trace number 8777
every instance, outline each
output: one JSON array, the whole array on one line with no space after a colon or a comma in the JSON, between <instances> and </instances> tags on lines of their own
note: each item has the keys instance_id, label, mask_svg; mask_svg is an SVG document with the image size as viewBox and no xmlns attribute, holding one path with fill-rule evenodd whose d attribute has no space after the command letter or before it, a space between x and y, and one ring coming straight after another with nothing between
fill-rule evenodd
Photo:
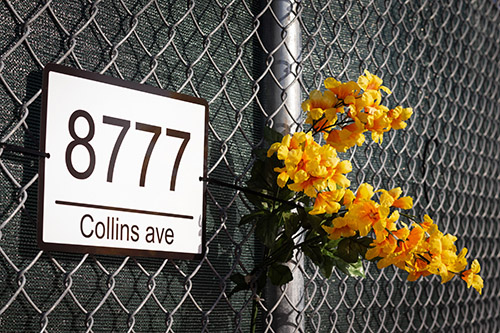
<instances>
[{"instance_id":1,"label":"number 8777","mask_svg":"<svg viewBox=\"0 0 500 333\"><path fill-rule=\"evenodd\" d=\"M95 134L95 124L91 115L87 112L83 110L76 110L70 116L68 125L70 134L73 139L66 148L65 159L67 168L71 175L78 179L86 179L93 173L96 162L95 152L90 143ZM122 127L113 148L108 166L107 177L107 182L112 182L116 159L122 143L130 127L130 121L124 119L116 118L104 115L102 123ZM144 187L150 158L157 141L161 133L161 127L136 122L136 130L148 132L153 134L144 157L140 178L139 186ZM173 168L170 185L170 190L175 191L176 178L179 165L186 147L190 139L190 133L166 128L166 136L176 137L183 140L176 157ZM86 170L82 172L77 171L73 166L72 157L72 153L74 148L79 145L85 147L89 154L90 159L89 164ZM83 137L78 136L75 130L75 123L78 118L82 118L87 121L89 128L87 135Z\"/></svg>"}]
</instances>

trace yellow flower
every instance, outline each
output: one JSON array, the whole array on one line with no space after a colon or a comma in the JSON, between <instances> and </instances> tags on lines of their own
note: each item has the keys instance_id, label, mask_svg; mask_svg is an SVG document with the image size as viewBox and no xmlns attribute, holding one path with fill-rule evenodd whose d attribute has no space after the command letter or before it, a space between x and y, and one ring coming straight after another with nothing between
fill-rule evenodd
<instances>
[{"instance_id":1,"label":"yellow flower","mask_svg":"<svg viewBox=\"0 0 500 333\"><path fill-rule=\"evenodd\" d=\"M419 277L423 276L424 277L432 274L427 270L428 264L426 261L420 258L421 259L417 259L409 261L405 263L405 270L409 273L407 277L408 282L409 281L416 281Z\"/></svg>"},{"instance_id":2,"label":"yellow flower","mask_svg":"<svg viewBox=\"0 0 500 333\"><path fill-rule=\"evenodd\" d=\"M404 209L411 209L413 205L413 200L410 196L399 198L402 193L401 187L397 187L388 191L382 189L377 192L382 192L380 199L380 204L387 207L394 207Z\"/></svg>"},{"instance_id":3,"label":"yellow flower","mask_svg":"<svg viewBox=\"0 0 500 333\"><path fill-rule=\"evenodd\" d=\"M349 224L349 218L345 217L337 217L332 221L333 227L326 226L322 226L322 227L328 234L329 239L335 240L340 238L343 237L350 237L355 235L356 234L356 230L352 229Z\"/></svg>"},{"instance_id":4,"label":"yellow flower","mask_svg":"<svg viewBox=\"0 0 500 333\"><path fill-rule=\"evenodd\" d=\"M352 171L352 165L350 161L344 160L339 163L334 167L330 168L331 170L329 178L327 179L328 185L331 189L336 188L336 184L337 185L343 188L346 188L350 186L350 182L348 178L344 175Z\"/></svg>"},{"instance_id":5,"label":"yellow flower","mask_svg":"<svg viewBox=\"0 0 500 333\"><path fill-rule=\"evenodd\" d=\"M354 193L349 189L346 189L343 200L343 205L346 206L347 209L349 209L352 204L353 200L354 202L355 197Z\"/></svg>"},{"instance_id":6,"label":"yellow flower","mask_svg":"<svg viewBox=\"0 0 500 333\"><path fill-rule=\"evenodd\" d=\"M461 278L467 283L467 287L470 288L471 286L476 289L481 295L482 291L483 285L483 280L478 274L480 271L480 266L479 262L475 259L472 263L470 269L465 271L461 274Z\"/></svg>"},{"instance_id":7,"label":"yellow flower","mask_svg":"<svg viewBox=\"0 0 500 333\"><path fill-rule=\"evenodd\" d=\"M333 107L337 102L337 98L332 92L328 90L323 93L317 90L312 90L309 95L309 99L308 99L302 103L302 109L307 112L311 114L312 119L316 120L320 118L323 114L325 110Z\"/></svg>"},{"instance_id":8,"label":"yellow flower","mask_svg":"<svg viewBox=\"0 0 500 333\"><path fill-rule=\"evenodd\" d=\"M350 148L356 145L360 146L364 143L365 139L364 133L366 130L363 124L356 118L355 122L344 127L340 130L335 129L324 135L326 142L338 151L342 152L346 152Z\"/></svg>"},{"instance_id":9,"label":"yellow flower","mask_svg":"<svg viewBox=\"0 0 500 333\"><path fill-rule=\"evenodd\" d=\"M308 99L302 103L302 108L307 114L306 123L314 125L315 130L320 131L327 129L335 124L337 120L337 109L335 107L338 101L334 93L328 90L323 93L317 90L313 90L309 95L309 99Z\"/></svg>"},{"instance_id":10,"label":"yellow flower","mask_svg":"<svg viewBox=\"0 0 500 333\"><path fill-rule=\"evenodd\" d=\"M375 106L365 106L365 112L360 112L357 116L364 125L365 129L372 132L372 140L380 144L383 140L383 133L390 131L391 122L387 114L388 109L382 105L377 105Z\"/></svg>"},{"instance_id":11,"label":"yellow flower","mask_svg":"<svg viewBox=\"0 0 500 333\"><path fill-rule=\"evenodd\" d=\"M310 213L312 215L323 214L325 213L330 214L337 213L341 206L339 203L343 196L344 196L345 190L341 189L341 190L328 191L319 193L315 199L314 208Z\"/></svg>"},{"instance_id":12,"label":"yellow flower","mask_svg":"<svg viewBox=\"0 0 500 333\"><path fill-rule=\"evenodd\" d=\"M424 217L424 221L419 224L424 230L424 231L428 232L432 229L437 228L432 219L429 215L425 214Z\"/></svg>"},{"instance_id":13,"label":"yellow flower","mask_svg":"<svg viewBox=\"0 0 500 333\"><path fill-rule=\"evenodd\" d=\"M414 261L424 261L427 265L431 261L419 252L425 253L426 251L420 251L425 237L425 231L419 226L414 224L412 230L398 238L397 246L393 253L382 259L377 263L377 267L380 269L388 266L392 264L401 269L412 272L412 268L419 267L424 270L428 269L426 265L421 264L415 265Z\"/></svg>"},{"instance_id":14,"label":"yellow flower","mask_svg":"<svg viewBox=\"0 0 500 333\"><path fill-rule=\"evenodd\" d=\"M290 177L288 173L286 172L286 168L275 168L275 170L273 171L280 172L277 178L277 183L279 187L283 188L286 184L288 181Z\"/></svg>"},{"instance_id":15,"label":"yellow flower","mask_svg":"<svg viewBox=\"0 0 500 333\"><path fill-rule=\"evenodd\" d=\"M453 263L448 266L449 270L450 270L455 273L459 272L464 271L467 265L467 261L465 257L468 251L468 249L467 248L463 248Z\"/></svg>"},{"instance_id":16,"label":"yellow flower","mask_svg":"<svg viewBox=\"0 0 500 333\"><path fill-rule=\"evenodd\" d=\"M274 153L278 152L278 159L282 160L286 159L290 150L302 149L301 148L305 140L314 141L311 132L307 134L303 132L296 132L292 136L288 134L283 137L281 142L273 143L267 152L267 157L271 157Z\"/></svg>"},{"instance_id":17,"label":"yellow flower","mask_svg":"<svg viewBox=\"0 0 500 333\"><path fill-rule=\"evenodd\" d=\"M348 116L353 119L357 119L358 115L367 107L379 107L380 105L381 99L380 95L377 91L373 90L369 90L364 92L360 97L356 99L354 104L350 105L349 106Z\"/></svg>"},{"instance_id":18,"label":"yellow flower","mask_svg":"<svg viewBox=\"0 0 500 333\"><path fill-rule=\"evenodd\" d=\"M384 86L382 86L383 81L378 76L371 74L368 70L364 70L365 75L360 76L358 79L358 84L362 89L366 91L369 90L382 90L388 94L392 94L391 93L390 89Z\"/></svg>"},{"instance_id":19,"label":"yellow flower","mask_svg":"<svg viewBox=\"0 0 500 333\"><path fill-rule=\"evenodd\" d=\"M394 109L389 110L388 115L388 116L391 120L391 127L396 130L400 129L404 129L407 125L405 121L409 119L413 113L413 112L412 108L403 108L400 106L398 106Z\"/></svg>"},{"instance_id":20,"label":"yellow flower","mask_svg":"<svg viewBox=\"0 0 500 333\"><path fill-rule=\"evenodd\" d=\"M392 129L402 129L408 126L406 122L412 115L414 110L400 106L390 109L382 103L382 92L390 94L389 88L385 87L381 78L365 70L357 81L341 82L333 78L327 78L324 83L326 91L313 90L301 105L307 116L306 123L313 125L313 130L285 135L281 141L272 144L267 153L268 158L275 154L281 165L273 170L277 173L276 183L281 187L287 186L291 191L302 192L315 200L310 215L333 214L330 225L321 225L332 241L344 237L376 235L364 259L378 259L377 268L382 268L393 265L409 273L407 280L414 281L422 276L439 275L443 284L458 275L466 282L468 287L473 287L481 294L484 280L479 276L480 266L477 260L473 261L469 270L465 270L467 266L466 254L468 250L464 247L457 255L456 236L442 233L429 216L425 214L423 222L407 225L398 221L400 216L399 209L412 209L414 200L409 196L401 197L402 191L399 186L389 190L381 189L378 201L373 200L374 187L366 183L360 185L355 195L349 188L350 182L346 174L352 171L351 161L340 159L336 152L343 152L356 145L361 146L365 140L365 132L371 131L372 141L382 143L384 133ZM312 133L321 133L326 143L322 145L315 142ZM411 221L415 217L407 216ZM338 112L343 114L338 118ZM340 211L343 205L345 210Z\"/></svg>"},{"instance_id":21,"label":"yellow flower","mask_svg":"<svg viewBox=\"0 0 500 333\"><path fill-rule=\"evenodd\" d=\"M277 143L273 143L270 148L269 148L267 152L267 156L268 158L272 156L281 146L282 144L279 142L275 142Z\"/></svg>"},{"instance_id":22,"label":"yellow flower","mask_svg":"<svg viewBox=\"0 0 500 333\"><path fill-rule=\"evenodd\" d=\"M278 159L283 160L284 160L285 166L287 166L287 168L293 168L298 165L300 161L304 158L305 153L301 148L297 148L289 151L287 149L286 153L280 154L280 150L278 150Z\"/></svg>"},{"instance_id":23,"label":"yellow flower","mask_svg":"<svg viewBox=\"0 0 500 333\"><path fill-rule=\"evenodd\" d=\"M356 203L370 200L373 196L375 192L374 191L373 186L367 183L362 183L358 188L356 196L354 203Z\"/></svg>"},{"instance_id":24,"label":"yellow flower","mask_svg":"<svg viewBox=\"0 0 500 333\"><path fill-rule=\"evenodd\" d=\"M356 82L352 81L346 82L347 83L342 83L331 77L325 80L324 84L327 89L334 93L339 100L343 100L344 104L347 105L355 103L355 99L360 96L361 92L361 87Z\"/></svg>"},{"instance_id":25,"label":"yellow flower","mask_svg":"<svg viewBox=\"0 0 500 333\"><path fill-rule=\"evenodd\" d=\"M401 239L406 239L410 232L406 226L396 231L395 225L395 221L399 218L399 214L396 210L387 221L384 229L378 231L375 229L376 238L371 245L374 246L366 252L365 259L370 260L376 257L385 257L391 254L396 250L397 246L397 241Z\"/></svg>"},{"instance_id":26,"label":"yellow flower","mask_svg":"<svg viewBox=\"0 0 500 333\"><path fill-rule=\"evenodd\" d=\"M366 236L370 231L374 225L378 223L381 219L385 219L388 215L389 209L381 206L377 203L371 200L367 200L365 201L353 204L346 215L348 215L350 223L351 228L360 232L360 236Z\"/></svg>"}]
</instances>

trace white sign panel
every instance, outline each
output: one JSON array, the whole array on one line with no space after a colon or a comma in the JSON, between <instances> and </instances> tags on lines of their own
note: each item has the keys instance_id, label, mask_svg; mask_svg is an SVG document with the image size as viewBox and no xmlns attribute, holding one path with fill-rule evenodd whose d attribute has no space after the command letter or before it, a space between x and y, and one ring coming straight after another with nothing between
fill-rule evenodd
<instances>
[{"instance_id":1,"label":"white sign panel","mask_svg":"<svg viewBox=\"0 0 500 333\"><path fill-rule=\"evenodd\" d=\"M44 71L43 102L40 149L51 155L40 163L39 196L39 247L50 250L191 259L201 257L204 251L205 209L204 183L199 180L206 172L208 105L205 100L170 92L156 88L57 65L48 65Z\"/></svg>"}]
</instances>

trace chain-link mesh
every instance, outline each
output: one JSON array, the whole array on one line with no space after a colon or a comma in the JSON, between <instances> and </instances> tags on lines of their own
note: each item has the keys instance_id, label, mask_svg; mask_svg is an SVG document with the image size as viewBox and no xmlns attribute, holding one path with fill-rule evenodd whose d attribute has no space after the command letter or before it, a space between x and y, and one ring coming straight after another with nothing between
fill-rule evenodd
<instances>
[{"instance_id":1,"label":"chain-link mesh","mask_svg":"<svg viewBox=\"0 0 500 333\"><path fill-rule=\"evenodd\" d=\"M274 11L271 1L244 0L194 1L127 0L35 1L3 0L0 5L0 143L38 149L41 84L41 72L45 64L53 62L206 98L210 106L208 176L242 186L253 163L251 152L261 141L262 125L272 121L286 105L287 93L281 94L282 104L270 109L265 92L270 82L280 79L271 67L284 43L270 47L265 41L271 32L263 28L270 20L281 28L281 35L272 37L286 39L291 24L299 24L300 56L292 54L293 66L284 70L293 72L303 96L330 75L343 80L356 78L366 68L382 77L393 92L389 101L413 107L415 112L406 130L386 135L382 145L369 144L353 153L353 185L368 181L378 188L400 185L415 198L415 212L427 211L445 231L462 235L458 245L468 245L470 253L482 262L485 286L481 297L456 280L442 287L436 277L413 283L404 282L405 276L388 267L380 272L368 264L366 279L348 278L338 271L326 281L310 263L295 267L304 277L304 297L291 318L298 331L313 332L500 332L499 307L499 205L500 173L499 138L500 10L496 1L354 0L307 0L294 2L292 22L285 23ZM36 245L37 157L0 148L0 332L128 331L133 332L248 332L253 316L252 305L256 295L249 291L227 296L234 285L228 278L235 272L248 273L262 257L262 249L251 233L251 227L238 227L238 218L252 208L238 191L208 185L207 254L201 261L183 261L41 252ZM275 313L280 306L258 298L257 331L277 332ZM278 298L284 304L290 299L285 292ZM290 85L280 87L285 93Z\"/></svg>"}]
</instances>

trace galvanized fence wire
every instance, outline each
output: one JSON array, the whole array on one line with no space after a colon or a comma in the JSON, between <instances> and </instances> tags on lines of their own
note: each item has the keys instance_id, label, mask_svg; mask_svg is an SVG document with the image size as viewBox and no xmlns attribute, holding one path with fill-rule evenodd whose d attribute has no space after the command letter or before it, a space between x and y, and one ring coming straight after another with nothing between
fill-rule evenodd
<instances>
[{"instance_id":1,"label":"galvanized fence wire","mask_svg":"<svg viewBox=\"0 0 500 333\"><path fill-rule=\"evenodd\" d=\"M485 287L480 297L456 280L442 287L436 278L407 283L404 275L390 268L379 271L369 263L365 279L348 278L336 270L328 281L306 259L292 269L304 279L300 300L290 296L290 285L274 299L257 299L251 290L228 296L234 285L228 277L237 272L247 274L262 257L262 249L252 235L252 226L238 227L239 217L252 209L241 192L208 185L207 255L197 262L42 252L36 247L37 158L0 147L0 331L56 332L78 331L179 332L249 332L254 299L258 304L257 331L280 332L276 315L284 305L292 309L289 321L296 332L443 332L499 332L499 184L499 122L500 11L496 1L313 0L290 2L288 21L276 13L273 1L164 1L127 0L66 2L62 1L0 1L0 143L34 149L38 147L41 86L41 71L46 64L53 62L206 98L210 106L208 176L243 186L253 162L251 151L261 143L262 124L272 125L286 111L292 127L303 120L294 112L290 90L298 88L303 99L311 89L320 88L325 77L333 76L342 80L355 79L365 68L381 76L393 92L388 101L414 107L415 113L406 130L385 135L383 145L369 144L349 155L354 165L353 185L368 181L376 187L400 186L415 199L415 212L426 211L448 232L462 235L458 245L468 245L470 254L482 262ZM266 91L271 84L280 87L279 104L269 104ZM299 33L300 53L290 48L286 40ZM270 41L268 25L278 26L279 34ZM285 55L287 61L285 67L276 67Z\"/></svg>"}]
</instances>

